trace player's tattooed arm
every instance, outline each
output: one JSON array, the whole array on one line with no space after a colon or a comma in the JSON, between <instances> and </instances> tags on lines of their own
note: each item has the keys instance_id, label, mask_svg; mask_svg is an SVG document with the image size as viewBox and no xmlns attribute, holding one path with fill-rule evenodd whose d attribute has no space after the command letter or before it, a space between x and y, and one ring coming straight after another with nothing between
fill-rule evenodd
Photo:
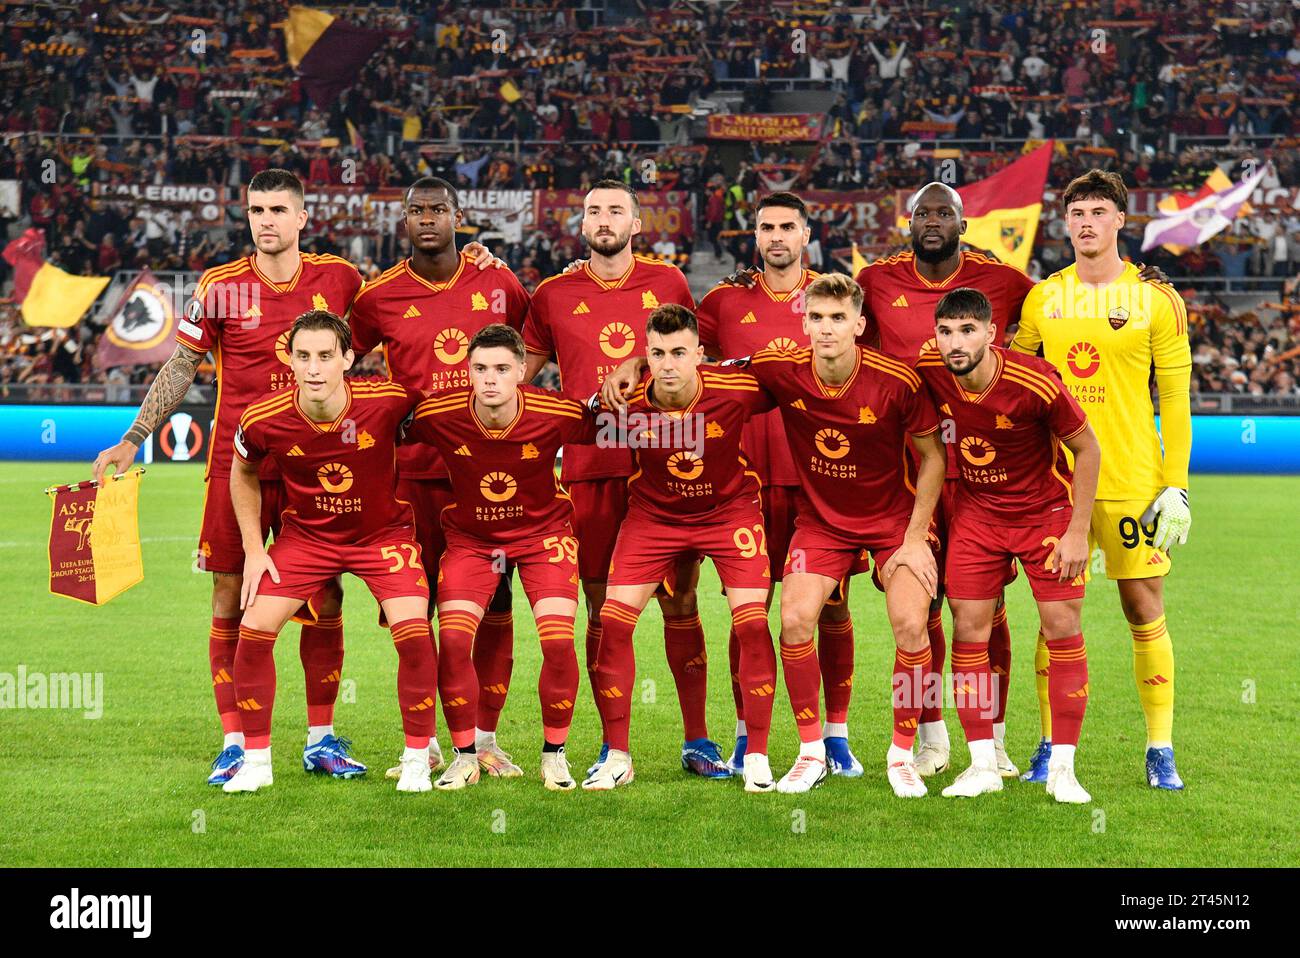
<instances>
[{"instance_id":1,"label":"player's tattooed arm","mask_svg":"<svg viewBox=\"0 0 1300 958\"><path fill-rule=\"evenodd\" d=\"M143 441L179 407L195 378L204 355L179 343L172 356L161 368L153 381L132 425L116 445L100 452L93 464L94 480L101 481L110 464L119 475L129 467Z\"/></svg>"}]
</instances>

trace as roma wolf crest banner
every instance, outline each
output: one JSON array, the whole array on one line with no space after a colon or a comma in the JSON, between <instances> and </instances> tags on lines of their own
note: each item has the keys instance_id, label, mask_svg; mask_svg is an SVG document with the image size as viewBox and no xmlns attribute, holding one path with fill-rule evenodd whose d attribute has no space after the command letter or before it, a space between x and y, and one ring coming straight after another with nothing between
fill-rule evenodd
<instances>
[{"instance_id":1,"label":"as roma wolf crest banner","mask_svg":"<svg viewBox=\"0 0 1300 958\"><path fill-rule=\"evenodd\" d=\"M49 542L50 593L94 605L101 605L143 580L142 554L138 528L138 489L144 470L136 469L98 484L92 481L45 489L52 502L52 519Z\"/></svg>"}]
</instances>

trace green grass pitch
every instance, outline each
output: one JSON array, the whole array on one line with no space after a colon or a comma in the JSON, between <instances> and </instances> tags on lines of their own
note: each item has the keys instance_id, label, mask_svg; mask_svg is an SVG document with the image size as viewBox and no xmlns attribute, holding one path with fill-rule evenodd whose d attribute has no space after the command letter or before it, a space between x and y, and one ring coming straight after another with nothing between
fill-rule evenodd
<instances>
[{"instance_id":1,"label":"green grass pitch","mask_svg":"<svg viewBox=\"0 0 1300 958\"><path fill-rule=\"evenodd\" d=\"M372 773L351 783L305 775L299 761L305 717L295 625L280 638L274 786L256 795L227 796L203 783L220 742L206 662L210 581L190 569L203 489L198 466L163 465L150 469L140 492L146 581L99 609L48 595L45 545L50 511L42 487L85 477L86 464L0 464L0 579L7 587L0 633L0 671L103 673L104 714L96 721L70 710L0 710L0 866L402 865L557 866L879 865L896 866L1227 866L1300 864L1294 821L1294 730L1300 695L1294 661L1300 611L1293 544L1300 535L1300 478L1196 476L1191 544L1177 552L1166 603L1177 656L1176 742L1186 793L1154 793L1143 784L1143 724L1131 673L1130 643L1112 583L1094 580L1084 610L1092 693L1078 760L1080 778L1095 798L1091 807L1056 806L1039 787L1010 782L1005 792L971 801L944 800L937 793L966 763L961 727L948 711L956 768L939 778L924 801L894 799L883 776L892 649L880 596L861 578L852 593L858 655L850 740L868 772L861 780L833 779L805 796L746 795L738 781L704 781L679 770L680 720L653 603L638 630L639 681L653 681L652 701L638 701L632 721L637 780L614 793L547 793L536 775L541 732L535 687L540 658L530 616L517 586L515 678L498 737L528 773L524 779L484 781L464 792L399 795L382 775L402 747L391 640L376 624L376 605L359 580L346 578L347 689L335 720ZM1023 575L1009 592L1014 651L1008 744L1013 759L1024 765L1039 735L1032 660L1036 621ZM699 593L712 662L709 718L713 737L730 749L734 718L726 675L726 613L709 564ZM599 740L598 721L584 678L568 750L576 773L591 762ZM776 701L771 763L779 776L794 758L796 738L783 688Z\"/></svg>"}]
</instances>

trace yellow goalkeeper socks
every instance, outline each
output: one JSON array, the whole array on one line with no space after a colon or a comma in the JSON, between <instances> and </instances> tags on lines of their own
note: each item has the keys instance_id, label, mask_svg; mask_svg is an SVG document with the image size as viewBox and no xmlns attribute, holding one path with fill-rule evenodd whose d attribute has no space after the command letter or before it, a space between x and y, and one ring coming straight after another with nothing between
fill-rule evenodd
<instances>
[{"instance_id":1,"label":"yellow goalkeeper socks","mask_svg":"<svg viewBox=\"0 0 1300 958\"><path fill-rule=\"evenodd\" d=\"M1133 639L1134 673L1140 700L1146 720L1148 747L1166 747L1171 745L1174 701L1174 658L1171 639L1166 627L1166 619L1163 615L1150 623L1129 626Z\"/></svg>"},{"instance_id":2,"label":"yellow goalkeeper socks","mask_svg":"<svg viewBox=\"0 0 1300 958\"><path fill-rule=\"evenodd\" d=\"M1052 737L1051 711L1048 688L1049 653L1044 634L1039 630L1035 658L1035 675L1040 714L1040 721L1043 739L1051 741Z\"/></svg>"}]
</instances>

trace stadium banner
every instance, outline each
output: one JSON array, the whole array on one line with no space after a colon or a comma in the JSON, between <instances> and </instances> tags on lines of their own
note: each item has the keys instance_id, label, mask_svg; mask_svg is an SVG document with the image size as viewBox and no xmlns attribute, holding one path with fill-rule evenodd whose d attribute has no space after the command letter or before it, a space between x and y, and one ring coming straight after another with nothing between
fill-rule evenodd
<instances>
[{"instance_id":1,"label":"stadium banner","mask_svg":"<svg viewBox=\"0 0 1300 958\"><path fill-rule=\"evenodd\" d=\"M460 207L464 214L464 225L474 231L474 238L481 241L496 239L509 243L523 243L524 229L531 229L535 223L535 190L489 190L469 189L459 191Z\"/></svg>"},{"instance_id":2,"label":"stadium banner","mask_svg":"<svg viewBox=\"0 0 1300 958\"><path fill-rule=\"evenodd\" d=\"M401 217L403 190L399 188L375 189L366 186L346 185L310 185L305 188L304 206L309 216L309 229L320 231L326 228L342 233L376 233L385 234L394 232ZM241 203L246 206L246 186L241 188Z\"/></svg>"},{"instance_id":3,"label":"stadium banner","mask_svg":"<svg viewBox=\"0 0 1300 958\"><path fill-rule=\"evenodd\" d=\"M97 370L126 365L162 363L171 356L175 348L176 317L174 313L172 288L158 282L152 271L145 268L124 292L95 351L94 364Z\"/></svg>"},{"instance_id":4,"label":"stadium banner","mask_svg":"<svg viewBox=\"0 0 1300 958\"><path fill-rule=\"evenodd\" d=\"M804 190L799 193L809 208L811 214L820 215L823 210L829 209L837 216L848 213L850 217L847 228L851 235L860 242L865 238L868 245L885 245L890 241L893 227L894 211L898 202L893 192L888 190L843 191L829 190Z\"/></svg>"},{"instance_id":5,"label":"stadium banner","mask_svg":"<svg viewBox=\"0 0 1300 958\"><path fill-rule=\"evenodd\" d=\"M690 192L673 190L658 192L640 189L637 193L642 225L641 236L649 243L665 240L677 243L694 236L694 197ZM545 190L536 192L534 223L545 224L557 220L568 224L568 231L577 234L582 215L586 192L577 190Z\"/></svg>"},{"instance_id":6,"label":"stadium banner","mask_svg":"<svg viewBox=\"0 0 1300 958\"><path fill-rule=\"evenodd\" d=\"M826 116L821 114L713 114L708 117L708 139L740 140L763 142L798 142L817 141L822 139Z\"/></svg>"},{"instance_id":7,"label":"stadium banner","mask_svg":"<svg viewBox=\"0 0 1300 958\"><path fill-rule=\"evenodd\" d=\"M224 224L226 216L225 208L230 192L226 186L202 184L164 184L118 183L113 184L93 183L93 195L100 201L128 201L136 208L152 208L170 211L174 215L188 209L198 225L216 227Z\"/></svg>"},{"instance_id":8,"label":"stadium banner","mask_svg":"<svg viewBox=\"0 0 1300 958\"><path fill-rule=\"evenodd\" d=\"M127 430L135 419L137 406L0 404L0 461L93 461L99 452ZM1232 414L1220 415L1194 415L1191 469L1195 473L1300 475L1300 416ZM183 406L154 434L146 439L136 460L145 463L205 461L210 440L214 406Z\"/></svg>"},{"instance_id":9,"label":"stadium banner","mask_svg":"<svg viewBox=\"0 0 1300 958\"><path fill-rule=\"evenodd\" d=\"M143 580L143 569L138 524L138 491L144 469L133 469L124 474L111 476L101 484L93 481L52 487L45 490L51 500L52 514L49 543L50 593L94 605L102 605Z\"/></svg>"}]
</instances>

